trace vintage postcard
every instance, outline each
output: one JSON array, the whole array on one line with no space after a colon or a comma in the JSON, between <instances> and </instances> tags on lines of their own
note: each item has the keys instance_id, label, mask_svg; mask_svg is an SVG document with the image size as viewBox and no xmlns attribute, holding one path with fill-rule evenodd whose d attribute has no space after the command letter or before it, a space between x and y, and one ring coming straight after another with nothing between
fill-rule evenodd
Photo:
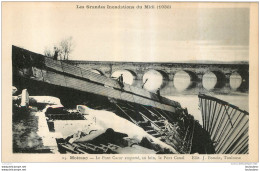
<instances>
[{"instance_id":1,"label":"vintage postcard","mask_svg":"<svg viewBox=\"0 0 260 171\"><path fill-rule=\"evenodd\" d=\"M258 3L162 2L2 2L2 126L2 162L230 162L258 162L258 28Z\"/></svg>"}]
</instances>

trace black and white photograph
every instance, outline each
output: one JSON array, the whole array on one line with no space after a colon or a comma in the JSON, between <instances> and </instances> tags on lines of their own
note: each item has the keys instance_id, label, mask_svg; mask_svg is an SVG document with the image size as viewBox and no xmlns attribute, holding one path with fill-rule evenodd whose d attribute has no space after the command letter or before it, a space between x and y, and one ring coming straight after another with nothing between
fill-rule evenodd
<instances>
[{"instance_id":1,"label":"black and white photograph","mask_svg":"<svg viewBox=\"0 0 260 171\"><path fill-rule=\"evenodd\" d=\"M10 84L6 93L9 98L10 113L4 113L9 119L2 118L2 125L9 124L10 131L6 139L2 137L2 144L8 144L9 153L14 156L24 154L30 158L47 154L51 158L42 158L42 162L51 162L52 156L61 156L56 160L77 162L89 160L93 162L100 160L108 162L158 162L162 161L171 162L187 161L192 162L236 161L245 162L250 159L246 157L254 154L252 141L258 142L258 134L249 133L258 125L250 126L259 121L252 119L252 115L258 119L258 105L251 107L255 103L250 100L252 93L259 91L250 87L259 80L249 67L258 67L258 63L252 63L252 27L252 9L257 3L204 3L141 2L5 2L2 5L2 29L3 33L2 50L7 55L3 57L2 62L10 72ZM28 161L29 159L18 157L9 158L2 156L7 161ZM254 98L259 98L256 93Z\"/></svg>"}]
</instances>

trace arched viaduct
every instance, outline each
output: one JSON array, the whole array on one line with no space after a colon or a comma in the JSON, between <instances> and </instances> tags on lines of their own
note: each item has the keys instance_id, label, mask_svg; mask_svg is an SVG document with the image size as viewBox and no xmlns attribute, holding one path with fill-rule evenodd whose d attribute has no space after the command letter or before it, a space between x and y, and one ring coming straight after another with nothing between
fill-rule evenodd
<instances>
[{"instance_id":1,"label":"arched viaduct","mask_svg":"<svg viewBox=\"0 0 260 171\"><path fill-rule=\"evenodd\" d=\"M133 76L134 80L133 84L139 87L143 86L143 77L145 73L151 70L157 71L162 75L163 79L163 83L161 86L161 95L173 95L179 93L174 85L174 77L177 72L183 71L187 73L190 77L190 85L180 94L197 94L200 92L205 93L205 91L209 91L222 94L227 94L231 92L244 92L248 93L249 85L249 63L176 63L142 62L117 62L95 61L75 61L69 60L68 63L72 64L91 70L95 70L104 75L110 77L116 71L121 70L125 70L130 72ZM203 87L203 76L208 73L213 73L217 79L217 81L213 89L207 90ZM232 89L230 85L230 76L235 73L242 78L242 82L238 88Z\"/></svg>"}]
</instances>

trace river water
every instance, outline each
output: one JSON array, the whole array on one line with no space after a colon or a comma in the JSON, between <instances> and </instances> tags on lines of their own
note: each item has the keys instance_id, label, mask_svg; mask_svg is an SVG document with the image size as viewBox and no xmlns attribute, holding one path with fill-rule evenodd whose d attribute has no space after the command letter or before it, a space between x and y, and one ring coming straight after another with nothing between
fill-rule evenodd
<instances>
[{"instance_id":1,"label":"river water","mask_svg":"<svg viewBox=\"0 0 260 171\"><path fill-rule=\"evenodd\" d=\"M204 94L218 98L236 106L243 110L249 111L249 104L248 93L244 93L237 91L243 81L241 77L238 73L233 73L230 77L230 81L229 83L231 91L227 94L217 94L212 91L217 83L217 78L214 73L209 72L203 76L202 83L204 91L203 92ZM179 102L182 106L187 108L190 114L192 114L195 118L197 120L202 124L202 120L201 113L199 107L199 101L198 94L188 94L186 91L191 84L192 80L190 75L184 71L179 71L174 75L173 84L174 87L177 91L176 95L169 96L165 95L164 96L172 100ZM143 82L147 79L146 83L144 87L149 91L153 92L160 87L163 81L163 78L159 72L155 71L148 71L144 76Z\"/></svg>"},{"instance_id":2,"label":"river water","mask_svg":"<svg viewBox=\"0 0 260 171\"><path fill-rule=\"evenodd\" d=\"M201 112L199 108L199 99L197 95L185 95L181 96L165 96L168 98L172 100L177 101L181 104L182 107L187 107L189 114L192 114L196 120L198 120L202 125L202 121ZM241 92L241 95L219 95L213 94L213 96L220 99L228 102L229 103L239 107L240 109L248 111L249 106L248 103L248 95L246 94L242 94Z\"/></svg>"},{"instance_id":3,"label":"river water","mask_svg":"<svg viewBox=\"0 0 260 171\"><path fill-rule=\"evenodd\" d=\"M238 107L243 110L249 111L249 104L248 93L243 93L235 90L237 90L238 89L242 82L242 80L241 76L235 73L231 75L230 79L230 83L231 93L227 94L217 94L213 92L215 91L210 91L213 89L217 82L217 80L216 76L212 73L208 73L203 76L203 78L202 83L205 91L204 92L205 94L225 101ZM175 96L164 96L172 100L174 100L180 102L182 106L187 108L190 114L191 114L201 123L202 123L202 119L201 114L199 107L199 100L198 95L188 95L184 93L182 94L189 85L191 81L190 76L186 73L181 71L175 75L174 81L174 85L176 89L180 92L180 94Z\"/></svg>"}]
</instances>

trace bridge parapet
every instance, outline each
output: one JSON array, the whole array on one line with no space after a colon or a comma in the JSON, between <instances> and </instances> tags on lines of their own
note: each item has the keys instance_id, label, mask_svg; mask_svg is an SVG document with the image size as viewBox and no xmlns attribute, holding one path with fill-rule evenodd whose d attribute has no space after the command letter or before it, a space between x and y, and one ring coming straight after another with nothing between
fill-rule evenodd
<instances>
[{"instance_id":1,"label":"bridge parapet","mask_svg":"<svg viewBox=\"0 0 260 171\"><path fill-rule=\"evenodd\" d=\"M162 97L158 99L158 95L140 88L129 85L125 85L124 89L120 86L118 82L103 75L98 74L74 65L69 64L65 61L59 61L40 55L34 53L24 49L13 46L12 56L13 68L13 86L18 87L19 90L26 88L32 92L36 93L38 95L44 94L45 95L56 95L67 102L64 103L71 103L70 99L73 98L75 101L75 105L78 102L82 103L82 99L86 99L83 94L88 95L87 99L92 99L94 95L98 99L114 100L113 99L130 102L134 104L138 104L155 107L161 110L165 110L171 112L179 111L181 108L180 103L168 100Z\"/></svg>"}]
</instances>

